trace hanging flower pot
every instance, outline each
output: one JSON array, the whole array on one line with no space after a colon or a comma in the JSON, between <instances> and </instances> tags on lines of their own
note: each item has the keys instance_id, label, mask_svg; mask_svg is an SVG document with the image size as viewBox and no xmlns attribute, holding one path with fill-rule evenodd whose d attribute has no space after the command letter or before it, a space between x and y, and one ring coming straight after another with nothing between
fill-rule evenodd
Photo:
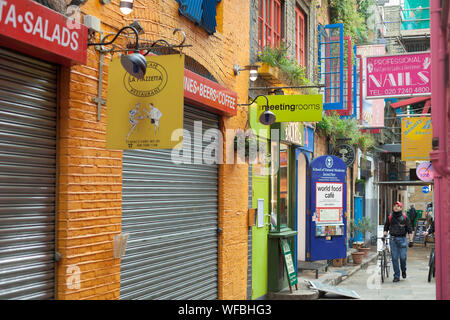
<instances>
[{"instance_id":1,"label":"hanging flower pot","mask_svg":"<svg viewBox=\"0 0 450 320\"><path fill-rule=\"evenodd\" d=\"M255 135L251 129L244 132L242 129L237 129L236 134L234 140L234 148L237 153L238 151L238 157L243 155L246 159L240 159L244 161L248 160L251 162L255 160L258 154L259 148L258 140ZM244 148L244 152L239 152L240 148Z\"/></svg>"}]
</instances>

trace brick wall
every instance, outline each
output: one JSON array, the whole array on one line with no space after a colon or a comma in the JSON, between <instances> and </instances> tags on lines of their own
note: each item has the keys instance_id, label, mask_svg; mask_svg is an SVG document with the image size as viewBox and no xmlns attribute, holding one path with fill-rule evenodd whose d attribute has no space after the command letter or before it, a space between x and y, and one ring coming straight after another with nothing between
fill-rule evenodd
<instances>
[{"instance_id":1,"label":"brick wall","mask_svg":"<svg viewBox=\"0 0 450 320\"><path fill-rule=\"evenodd\" d=\"M101 107L101 121L97 122L97 105L91 101L97 95L98 81L98 53L89 47L87 64L61 70L61 89L59 121L59 176L57 226L57 247L63 258L57 265L57 299L118 299L120 294L120 260L113 258L113 236L121 232L122 152L106 150L106 106ZM104 35L112 33L138 19L146 32L140 42L164 39L172 43L178 43L180 39L172 33L174 28L183 28L187 36L186 43L194 46L184 49L184 53L206 67L221 85L238 92L239 103L247 103L248 73L243 71L239 77L235 77L232 70L233 64L248 65L249 20L235 17L249 17L249 4L240 0L224 1L219 5L218 32L210 36L202 29L178 14L178 4L173 0L134 0L134 11L126 17L121 14L118 7L119 1L113 0L110 5L101 5L99 1L88 1L82 8L82 13L93 15L101 19ZM224 230L219 239L219 299L246 299L248 177L247 165L239 165L221 165L219 169L219 226ZM237 116L221 119L222 130L246 126L247 107L240 107ZM101 97L107 98L108 66L110 55L104 57L105 63ZM75 285L78 276L80 286ZM231 145L226 140L225 147Z\"/></svg>"}]
</instances>

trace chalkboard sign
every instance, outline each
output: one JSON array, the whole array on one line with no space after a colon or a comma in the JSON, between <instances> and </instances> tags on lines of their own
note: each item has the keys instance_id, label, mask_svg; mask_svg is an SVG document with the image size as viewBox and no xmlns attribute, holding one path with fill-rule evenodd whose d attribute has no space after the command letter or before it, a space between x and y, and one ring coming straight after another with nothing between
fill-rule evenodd
<instances>
[{"instance_id":1,"label":"chalkboard sign","mask_svg":"<svg viewBox=\"0 0 450 320\"><path fill-rule=\"evenodd\" d=\"M418 221L417 219L417 224L413 240L416 243L424 243L424 239L423 232L427 231L426 230L426 220L424 219L419 219Z\"/></svg>"},{"instance_id":2,"label":"chalkboard sign","mask_svg":"<svg viewBox=\"0 0 450 320\"><path fill-rule=\"evenodd\" d=\"M292 292L292 286L295 285L297 290L297 285L298 281L297 278L297 274L293 261L292 253L290 247L289 243L287 239L280 239L280 243L281 249L283 255L289 282L290 291Z\"/></svg>"}]
</instances>

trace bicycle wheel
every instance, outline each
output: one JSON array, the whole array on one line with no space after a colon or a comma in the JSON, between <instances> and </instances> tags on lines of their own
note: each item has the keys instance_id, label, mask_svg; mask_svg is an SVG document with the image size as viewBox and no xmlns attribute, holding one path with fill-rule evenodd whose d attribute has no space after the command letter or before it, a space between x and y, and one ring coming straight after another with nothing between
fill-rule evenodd
<instances>
[{"instance_id":1,"label":"bicycle wheel","mask_svg":"<svg viewBox=\"0 0 450 320\"><path fill-rule=\"evenodd\" d=\"M381 282L384 283L385 273L385 265L384 254L384 250L382 255L381 253L380 260L381 276Z\"/></svg>"},{"instance_id":2,"label":"bicycle wheel","mask_svg":"<svg viewBox=\"0 0 450 320\"><path fill-rule=\"evenodd\" d=\"M428 276L428 282L431 282L432 275L433 277L435 273L435 266L434 251L432 251L430 255L429 269Z\"/></svg>"},{"instance_id":3,"label":"bicycle wheel","mask_svg":"<svg viewBox=\"0 0 450 320\"><path fill-rule=\"evenodd\" d=\"M435 276L436 267L435 262L435 253L433 249L433 253L432 266L432 273L434 279Z\"/></svg>"},{"instance_id":4,"label":"bicycle wheel","mask_svg":"<svg viewBox=\"0 0 450 320\"><path fill-rule=\"evenodd\" d=\"M387 279L389 276L389 270L388 257L386 252L385 250L383 254L384 259L385 271L385 275Z\"/></svg>"}]
</instances>

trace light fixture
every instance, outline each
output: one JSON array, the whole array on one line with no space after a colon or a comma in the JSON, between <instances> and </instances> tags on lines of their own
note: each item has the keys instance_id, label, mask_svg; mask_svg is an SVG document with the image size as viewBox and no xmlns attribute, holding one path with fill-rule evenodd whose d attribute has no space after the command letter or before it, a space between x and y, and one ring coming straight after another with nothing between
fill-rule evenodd
<instances>
[{"instance_id":1,"label":"light fixture","mask_svg":"<svg viewBox=\"0 0 450 320\"><path fill-rule=\"evenodd\" d=\"M134 53L127 55L121 55L121 63L124 68L128 73L134 77L139 79L143 79L146 73L147 63L145 57L139 53L139 35L137 30L132 26L126 26L121 29L118 32L111 41L107 42L97 43L88 43L88 46L102 46L112 44L117 38L123 30L127 29L131 29L135 34L136 39Z\"/></svg>"},{"instance_id":2,"label":"light fixture","mask_svg":"<svg viewBox=\"0 0 450 320\"><path fill-rule=\"evenodd\" d=\"M256 80L258 76L258 72L257 69L261 66L257 65L249 65L242 68L237 64L236 63L233 67L234 75L236 75L236 76L240 74L240 71L249 70L250 78L251 81L255 81Z\"/></svg>"},{"instance_id":3,"label":"light fixture","mask_svg":"<svg viewBox=\"0 0 450 320\"><path fill-rule=\"evenodd\" d=\"M276 117L274 113L269 110L269 101L266 95L258 95L248 104L238 104L241 105L250 105L254 103L259 97L263 97L266 99L267 103L265 107L265 111L262 113L261 114L259 118L260 123L264 125L269 125L273 124L276 120Z\"/></svg>"},{"instance_id":4,"label":"light fixture","mask_svg":"<svg viewBox=\"0 0 450 320\"><path fill-rule=\"evenodd\" d=\"M120 2L119 6L120 10L123 14L127 15L131 13L133 9L133 1L135 0L120 0Z\"/></svg>"},{"instance_id":5,"label":"light fixture","mask_svg":"<svg viewBox=\"0 0 450 320\"><path fill-rule=\"evenodd\" d=\"M129 26L135 28L138 32L138 33L142 35L143 34L145 34L145 32L143 28L138 20L134 20Z\"/></svg>"},{"instance_id":6,"label":"light fixture","mask_svg":"<svg viewBox=\"0 0 450 320\"><path fill-rule=\"evenodd\" d=\"M266 110L260 115L259 120L263 125L270 125L274 123L276 119L276 117L274 113L272 113L266 106Z\"/></svg>"}]
</instances>

